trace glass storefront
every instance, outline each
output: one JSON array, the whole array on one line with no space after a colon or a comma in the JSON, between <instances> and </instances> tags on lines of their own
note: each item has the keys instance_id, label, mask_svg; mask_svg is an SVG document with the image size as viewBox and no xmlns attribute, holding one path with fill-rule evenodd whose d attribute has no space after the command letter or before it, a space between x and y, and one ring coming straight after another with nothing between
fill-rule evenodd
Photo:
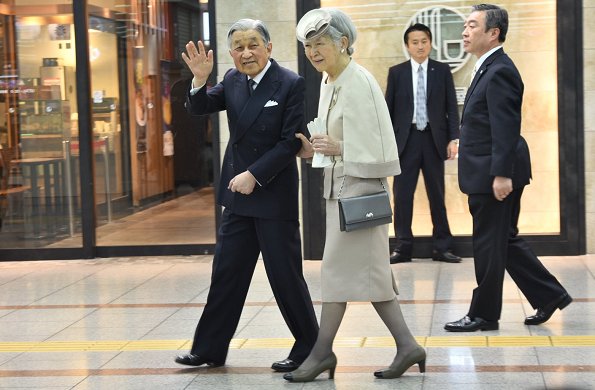
<instances>
[{"instance_id":1,"label":"glass storefront","mask_svg":"<svg viewBox=\"0 0 595 390\"><path fill-rule=\"evenodd\" d=\"M202 39L217 50L214 28L225 30L238 12L231 1L209 5L226 23L215 22L205 0L63 0L0 0L0 259L75 258L129 254L208 253L214 248L218 208L215 204L213 187L218 177L219 152L218 117L190 117L184 108L185 96L192 76L180 56L188 41ZM550 251L575 252L576 237L584 233L572 206L581 198L572 185L578 168L569 163L572 151L572 109L566 102L583 103L576 89L557 88L575 77L572 56L562 56L565 47L557 44L575 35L576 23L554 0L530 0L520 3L508 0L497 3L509 9L511 27L504 47L519 68L525 84L522 132L530 146L533 165L533 183L525 189L520 225L523 234L533 236ZM461 108L474 60L461 51L462 22L475 2L468 0L427 1L419 0L366 1L321 0L320 6L341 8L353 18L359 31L354 58L372 72L384 89L389 67L407 59L402 37L405 26L416 20L429 25L434 33L432 58L451 64ZM472 229L466 198L458 189L456 161L446 162L446 201L451 228L464 252ZM317 188L310 189L303 201L311 206L304 209L303 232L306 258L315 258L323 246ZM415 197L413 231L422 241L431 235L430 210L421 179ZM87 29L90 90L86 99L80 96L81 69L87 70L87 63L77 63L75 33L84 19ZM298 17L318 2L297 0ZM311 73L305 73L306 83L314 92L320 87ZM74 13L73 6L84 4L86 12ZM308 182L307 172L302 172L302 181ZM217 82L215 74L209 84Z\"/></svg>"},{"instance_id":2,"label":"glass storefront","mask_svg":"<svg viewBox=\"0 0 595 390\"><path fill-rule=\"evenodd\" d=\"M520 70L525 86L523 109L522 135L526 138L530 148L533 168L533 182L525 189L519 226L522 234L558 234L560 230L560 212L558 152L558 101L556 0L520 2L510 0L497 2L509 11L510 26L504 48ZM350 15L356 25L358 33L354 56L355 60L372 72L384 90L389 67L409 59L403 43L403 33L410 24L418 22L428 25L433 33L431 58L450 64L454 79L460 110L470 81L470 75L476 59L462 51L462 33L464 21L476 1L441 1L408 0L378 1L356 0L347 2L339 0L321 0L321 6L338 8ZM457 161L446 161L446 205L451 229L454 235L470 235L472 222L468 210L466 196L458 189ZM415 236L431 236L432 230L429 206L423 182L419 180L415 196L413 228Z\"/></svg>"},{"instance_id":3,"label":"glass storefront","mask_svg":"<svg viewBox=\"0 0 595 390\"><path fill-rule=\"evenodd\" d=\"M215 240L215 212L213 190L212 147L209 118L190 118L183 107L190 76L179 56L185 42L203 38L203 14L207 14L206 4L191 0L171 2L164 0L90 0L86 3L89 47L91 129L80 126L77 105L77 65L72 1L18 0L1 0L0 5L0 131L2 186L0 192L0 248L79 248L82 244L81 184L92 180L94 199L95 243L100 247L195 244L213 244ZM84 157L78 131L91 132L93 178L82 178L80 164Z\"/></svg>"},{"instance_id":4,"label":"glass storefront","mask_svg":"<svg viewBox=\"0 0 595 390\"><path fill-rule=\"evenodd\" d=\"M2 247L29 248L52 245L65 238L71 238L70 246L81 246L81 239L75 233L80 221L79 207L77 195L80 181L74 172L76 162L68 157L69 143L76 139L76 123L72 120L76 113L76 94L74 48L72 37L72 12L68 2L57 1L33 11L26 2L3 2L0 11L2 41L0 91L0 133L2 181L0 196L0 217L2 225L0 240ZM27 8L26 12L20 13L16 10Z\"/></svg>"}]
</instances>

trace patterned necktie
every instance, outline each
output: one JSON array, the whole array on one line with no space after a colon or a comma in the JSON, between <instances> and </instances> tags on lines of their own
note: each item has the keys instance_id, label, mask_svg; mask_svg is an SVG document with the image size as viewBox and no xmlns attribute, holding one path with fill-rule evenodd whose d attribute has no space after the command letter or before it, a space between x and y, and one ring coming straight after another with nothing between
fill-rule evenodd
<instances>
[{"instance_id":1,"label":"patterned necktie","mask_svg":"<svg viewBox=\"0 0 595 390\"><path fill-rule=\"evenodd\" d=\"M427 117L426 96L426 92L423 67L420 65L418 69L417 93L416 102L416 125L418 130L424 130L427 125Z\"/></svg>"},{"instance_id":2,"label":"patterned necktie","mask_svg":"<svg viewBox=\"0 0 595 390\"><path fill-rule=\"evenodd\" d=\"M475 76L475 73L476 75L478 69L477 66L477 62L474 66L473 70L472 71L469 85L471 85Z\"/></svg>"},{"instance_id":3,"label":"patterned necktie","mask_svg":"<svg viewBox=\"0 0 595 390\"><path fill-rule=\"evenodd\" d=\"M252 79L248 79L248 86L250 95L252 95L254 90L257 83Z\"/></svg>"}]
</instances>

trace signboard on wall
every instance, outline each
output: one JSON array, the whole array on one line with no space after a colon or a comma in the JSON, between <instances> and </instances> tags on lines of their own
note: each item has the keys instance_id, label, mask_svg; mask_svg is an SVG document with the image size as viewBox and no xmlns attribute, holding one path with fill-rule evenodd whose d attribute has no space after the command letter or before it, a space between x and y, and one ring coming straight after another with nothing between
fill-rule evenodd
<instances>
[{"instance_id":1,"label":"signboard on wall","mask_svg":"<svg viewBox=\"0 0 595 390\"><path fill-rule=\"evenodd\" d=\"M405 24L405 28L416 23L421 23L429 27L432 32L432 50L429 56L438 61L449 64L453 74L465 65L471 56L470 54L465 52L463 47L462 28L465 21L465 16L455 9L447 6L440 5L427 7L420 10L413 14L408 23ZM403 46L403 51L409 59L408 53L405 46Z\"/></svg>"}]
</instances>

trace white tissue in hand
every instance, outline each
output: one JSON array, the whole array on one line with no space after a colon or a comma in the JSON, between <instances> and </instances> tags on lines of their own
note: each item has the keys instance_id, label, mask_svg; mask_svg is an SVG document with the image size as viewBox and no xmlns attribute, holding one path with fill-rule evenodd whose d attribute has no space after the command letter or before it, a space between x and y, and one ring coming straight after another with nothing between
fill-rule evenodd
<instances>
[{"instance_id":1,"label":"white tissue in hand","mask_svg":"<svg viewBox=\"0 0 595 390\"><path fill-rule=\"evenodd\" d=\"M306 125L311 135L320 134L326 134L326 126L325 121L317 117ZM312 167L317 168L322 168L328 166L332 164L331 157L325 155L321 153L315 152L312 161Z\"/></svg>"}]
</instances>

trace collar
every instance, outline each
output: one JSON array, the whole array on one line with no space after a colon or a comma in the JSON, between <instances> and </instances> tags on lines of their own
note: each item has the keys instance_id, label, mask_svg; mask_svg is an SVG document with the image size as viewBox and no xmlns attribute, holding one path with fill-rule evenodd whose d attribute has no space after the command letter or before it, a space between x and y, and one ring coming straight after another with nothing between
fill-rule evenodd
<instances>
[{"instance_id":1,"label":"collar","mask_svg":"<svg viewBox=\"0 0 595 390\"><path fill-rule=\"evenodd\" d=\"M498 46L493 48L487 52L482 55L477 61L475 67L476 70L479 70L481 66L486 59L496 51L502 48L504 46L500 45Z\"/></svg>"},{"instance_id":2,"label":"collar","mask_svg":"<svg viewBox=\"0 0 595 390\"><path fill-rule=\"evenodd\" d=\"M410 60L412 68L412 69L414 72L418 72L418 70L421 65L423 69L427 71L428 67L429 57L428 57L420 64L417 62L412 58Z\"/></svg>"},{"instance_id":3,"label":"collar","mask_svg":"<svg viewBox=\"0 0 595 390\"><path fill-rule=\"evenodd\" d=\"M252 78L256 83L258 85L271 65L271 61L269 59L264 69L257 75L253 78ZM247 78L250 79L249 75Z\"/></svg>"}]
</instances>

